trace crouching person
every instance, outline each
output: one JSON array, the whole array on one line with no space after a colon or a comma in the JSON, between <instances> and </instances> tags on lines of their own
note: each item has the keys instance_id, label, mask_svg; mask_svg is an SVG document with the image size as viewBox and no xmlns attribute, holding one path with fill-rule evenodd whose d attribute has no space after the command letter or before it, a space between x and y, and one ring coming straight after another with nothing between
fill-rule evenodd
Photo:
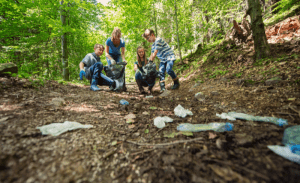
<instances>
[{"instance_id":1,"label":"crouching person","mask_svg":"<svg viewBox=\"0 0 300 183\"><path fill-rule=\"evenodd\" d=\"M155 84L155 77L154 79L150 78L144 78L143 75L143 66L147 65L148 64L148 60L146 59L145 52L144 48L141 46L140 45L137 49L137 60L134 64L134 71L136 72L135 77L140 93L141 94L147 94L144 89L143 87L148 87L148 93L150 94L152 93L152 89Z\"/></svg>"},{"instance_id":2,"label":"crouching person","mask_svg":"<svg viewBox=\"0 0 300 183\"><path fill-rule=\"evenodd\" d=\"M80 69L80 80L82 80L84 75L88 80L92 81L91 82L91 86L90 89L94 91L97 91L102 90L96 85L104 85L112 87L114 87L115 83L114 81L106 76L102 73L103 67L103 65L100 59L100 57L103 53L104 49L104 46L99 44L95 44L94 48L94 52L86 55L79 65Z\"/></svg>"},{"instance_id":3,"label":"crouching person","mask_svg":"<svg viewBox=\"0 0 300 183\"><path fill-rule=\"evenodd\" d=\"M175 55L173 51L170 47L163 39L159 37L155 37L154 31L150 29L146 29L143 35L142 35L148 42L153 43L151 50L151 55L149 61L153 61L156 56L160 59L159 71L160 73L160 82L161 92L165 91L165 72L167 72L172 78L174 82L174 85L170 88L173 89L178 89L180 85L179 83L179 79L176 75L174 71L172 70L174 62L175 62Z\"/></svg>"}]
</instances>

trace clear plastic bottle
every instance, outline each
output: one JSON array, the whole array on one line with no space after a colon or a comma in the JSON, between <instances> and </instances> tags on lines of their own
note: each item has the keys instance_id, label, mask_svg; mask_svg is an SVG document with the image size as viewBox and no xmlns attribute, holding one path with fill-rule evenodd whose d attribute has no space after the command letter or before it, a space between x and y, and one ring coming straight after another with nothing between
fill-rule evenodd
<instances>
[{"instance_id":1,"label":"clear plastic bottle","mask_svg":"<svg viewBox=\"0 0 300 183\"><path fill-rule=\"evenodd\" d=\"M120 102L121 105L129 105L129 102L124 99L121 99Z\"/></svg>"},{"instance_id":2,"label":"clear plastic bottle","mask_svg":"<svg viewBox=\"0 0 300 183\"><path fill-rule=\"evenodd\" d=\"M231 123L227 123L229 122L225 123L218 123L200 124L192 124L186 123L180 124L177 126L177 130L182 131L196 132L212 130L218 132L232 131L234 127L235 126Z\"/></svg>"}]
</instances>

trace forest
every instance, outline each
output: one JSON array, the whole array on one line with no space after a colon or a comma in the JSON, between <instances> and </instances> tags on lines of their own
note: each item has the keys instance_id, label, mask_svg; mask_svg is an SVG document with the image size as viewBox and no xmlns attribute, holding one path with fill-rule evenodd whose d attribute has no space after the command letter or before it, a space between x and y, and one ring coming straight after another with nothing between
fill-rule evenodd
<instances>
[{"instance_id":1,"label":"forest","mask_svg":"<svg viewBox=\"0 0 300 183\"><path fill-rule=\"evenodd\" d=\"M296 0L113 0L103 5L100 0L0 0L0 182L112 182L116 183L131 182L211 182L215 183L236 182L298 182L300 177L300 126L300 2ZM93 79L82 79L80 64L87 54L95 52L94 45L99 43L105 47L115 28L119 28L125 44L125 56L127 63L125 73L126 91L112 91L110 86L99 85L100 91L91 91ZM179 80L172 79L171 74L166 74L164 91L158 77L150 94L141 92L134 67L139 45L145 49L146 58L150 58L152 45L148 38L142 36L146 29L152 29L157 37L162 38L170 47L176 58L172 67ZM100 56L100 60L104 67L109 65L104 51ZM161 61L157 56L154 60L158 71ZM172 90L174 81L179 81L178 89ZM102 74L107 75L107 71L102 70Z\"/></svg>"}]
</instances>

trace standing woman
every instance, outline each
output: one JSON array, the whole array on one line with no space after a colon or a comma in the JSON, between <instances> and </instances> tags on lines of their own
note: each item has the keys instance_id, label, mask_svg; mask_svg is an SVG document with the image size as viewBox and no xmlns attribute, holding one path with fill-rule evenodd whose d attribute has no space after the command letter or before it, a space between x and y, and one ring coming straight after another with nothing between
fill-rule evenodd
<instances>
[{"instance_id":1,"label":"standing woman","mask_svg":"<svg viewBox=\"0 0 300 183\"><path fill-rule=\"evenodd\" d=\"M122 61L126 63L125 56L125 42L122 38L121 40L121 30L118 28L114 28L114 29L111 36L106 40L105 53L105 54L107 61L108 66L113 65L114 65L119 62L123 62ZM124 79L124 91L127 91L127 89L125 85L125 77ZM120 51L121 49L121 53Z\"/></svg>"}]
</instances>

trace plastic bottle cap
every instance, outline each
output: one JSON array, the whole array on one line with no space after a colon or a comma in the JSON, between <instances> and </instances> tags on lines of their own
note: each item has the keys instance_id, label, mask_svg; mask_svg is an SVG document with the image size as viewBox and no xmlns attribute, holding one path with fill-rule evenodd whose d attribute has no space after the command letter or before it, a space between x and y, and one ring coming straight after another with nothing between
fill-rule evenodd
<instances>
[{"instance_id":1,"label":"plastic bottle cap","mask_svg":"<svg viewBox=\"0 0 300 183\"><path fill-rule=\"evenodd\" d=\"M287 125L287 120L285 120L280 118L276 121L278 122L278 126L283 127L285 125Z\"/></svg>"},{"instance_id":2,"label":"plastic bottle cap","mask_svg":"<svg viewBox=\"0 0 300 183\"><path fill-rule=\"evenodd\" d=\"M294 145L290 146L290 148L293 153L296 153L296 151L300 151L300 145Z\"/></svg>"},{"instance_id":3,"label":"plastic bottle cap","mask_svg":"<svg viewBox=\"0 0 300 183\"><path fill-rule=\"evenodd\" d=\"M228 131L232 131L234 127L235 126L231 123L227 122L225 125L225 130Z\"/></svg>"}]
</instances>

